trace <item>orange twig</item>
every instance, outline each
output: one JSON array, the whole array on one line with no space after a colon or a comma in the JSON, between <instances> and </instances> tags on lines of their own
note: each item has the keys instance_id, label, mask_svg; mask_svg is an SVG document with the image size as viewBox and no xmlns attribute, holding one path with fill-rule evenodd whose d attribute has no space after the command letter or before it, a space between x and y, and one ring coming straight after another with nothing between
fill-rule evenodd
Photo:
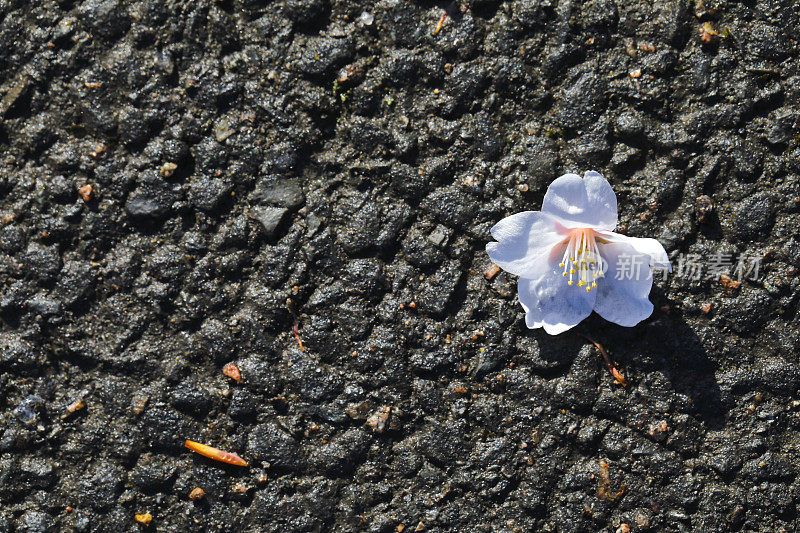
<instances>
[{"instance_id":1,"label":"orange twig","mask_svg":"<svg viewBox=\"0 0 800 533\"><path fill-rule=\"evenodd\" d=\"M291 306L292 302L290 298L287 297L286 306L290 313L292 317L293 321L293 326L292 331L295 338L299 346L301 352L305 351L302 341L300 337L298 323L297 318Z\"/></svg>"},{"instance_id":2,"label":"orange twig","mask_svg":"<svg viewBox=\"0 0 800 533\"><path fill-rule=\"evenodd\" d=\"M448 16L448 12L446 11L445 11L440 18L437 24L433 33L433 35L437 35L441 30Z\"/></svg>"},{"instance_id":3,"label":"orange twig","mask_svg":"<svg viewBox=\"0 0 800 533\"><path fill-rule=\"evenodd\" d=\"M609 467L605 461L600 461L599 466L598 492L598 496L602 499L613 502L623 495L626 489L626 485L623 484L618 492L611 492L609 489L610 482Z\"/></svg>"},{"instance_id":4,"label":"orange twig","mask_svg":"<svg viewBox=\"0 0 800 533\"><path fill-rule=\"evenodd\" d=\"M305 351L304 345L303 347L302 339L300 338L298 326L296 322L293 325L293 334L299 346L301 352Z\"/></svg>"},{"instance_id":5,"label":"orange twig","mask_svg":"<svg viewBox=\"0 0 800 533\"><path fill-rule=\"evenodd\" d=\"M454 1L446 7L435 28L433 35L437 35L441 30L448 16L454 17L458 9L458 2ZM466 6L462 6L460 10L462 13L466 11Z\"/></svg>"},{"instance_id":6,"label":"orange twig","mask_svg":"<svg viewBox=\"0 0 800 533\"><path fill-rule=\"evenodd\" d=\"M612 377L621 385L624 387L628 385L623 375L615 368L607 354L601 345L590 337L586 335L582 334L582 336L594 345L600 352Z\"/></svg>"},{"instance_id":7,"label":"orange twig","mask_svg":"<svg viewBox=\"0 0 800 533\"><path fill-rule=\"evenodd\" d=\"M245 461L236 453L223 451L216 448L192 441L186 439L185 443L185 447L203 456L214 460L233 465L246 467L250 465Z\"/></svg>"}]
</instances>

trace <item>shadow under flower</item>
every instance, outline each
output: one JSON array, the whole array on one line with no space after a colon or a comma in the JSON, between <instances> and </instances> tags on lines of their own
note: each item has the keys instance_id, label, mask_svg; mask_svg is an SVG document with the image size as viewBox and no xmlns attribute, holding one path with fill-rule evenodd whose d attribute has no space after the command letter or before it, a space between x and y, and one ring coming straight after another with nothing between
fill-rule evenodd
<instances>
[{"instance_id":1,"label":"shadow under flower","mask_svg":"<svg viewBox=\"0 0 800 533\"><path fill-rule=\"evenodd\" d=\"M554 378L563 374L565 366L574 365L585 349L591 350L597 366L602 369L598 382L599 394L591 409L594 414L613 420L630 427L642 429L662 420L677 420L689 416L702 423L706 429L718 429L724 426L729 407L725 402L715 375L716 365L709 356L702 340L693 327L681 318L656 310L650 318L633 328L625 328L606 321L594 313L577 327L556 337L550 336L540 330L532 330L522 334L534 338L539 349L529 358L534 372L547 378ZM609 373L599 351L582 335L586 335L601 345L626 379L627 387L620 386Z\"/></svg>"}]
</instances>

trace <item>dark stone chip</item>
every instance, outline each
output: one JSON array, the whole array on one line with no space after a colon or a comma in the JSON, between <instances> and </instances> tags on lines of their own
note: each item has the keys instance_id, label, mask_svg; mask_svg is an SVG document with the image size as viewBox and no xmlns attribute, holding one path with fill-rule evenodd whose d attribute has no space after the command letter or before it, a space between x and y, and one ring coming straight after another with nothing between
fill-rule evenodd
<instances>
[{"instance_id":1,"label":"dark stone chip","mask_svg":"<svg viewBox=\"0 0 800 533\"><path fill-rule=\"evenodd\" d=\"M774 203L770 195L763 193L759 193L743 200L736 209L733 220L733 234L743 240L750 240L763 238L768 234L772 226L775 215L774 208Z\"/></svg>"}]
</instances>

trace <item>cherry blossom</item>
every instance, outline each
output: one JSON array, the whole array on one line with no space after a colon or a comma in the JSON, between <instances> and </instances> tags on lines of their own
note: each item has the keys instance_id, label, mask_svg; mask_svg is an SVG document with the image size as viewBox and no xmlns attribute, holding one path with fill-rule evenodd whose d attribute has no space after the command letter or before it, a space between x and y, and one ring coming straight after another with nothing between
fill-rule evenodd
<instances>
[{"instance_id":1,"label":"cherry blossom","mask_svg":"<svg viewBox=\"0 0 800 533\"><path fill-rule=\"evenodd\" d=\"M662 245L654 239L629 237L613 232L617 224L617 198L608 181L599 172L587 171L582 179L578 174L565 174L551 183L544 197L541 211L526 211L504 218L490 230L497 242L487 243L486 250L493 262L510 273L518 276L518 296L525 313L526 325L532 329L542 327L551 335L559 334L575 326L594 311L607 320L630 328L651 315L653 306L648 297L653 282L652 269L657 268L672 270L669 259Z\"/></svg>"}]
</instances>

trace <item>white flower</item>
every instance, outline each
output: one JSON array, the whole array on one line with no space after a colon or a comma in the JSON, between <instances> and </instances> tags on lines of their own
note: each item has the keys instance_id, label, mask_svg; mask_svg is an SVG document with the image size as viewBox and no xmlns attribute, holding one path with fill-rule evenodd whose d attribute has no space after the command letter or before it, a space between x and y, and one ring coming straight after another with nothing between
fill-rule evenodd
<instances>
[{"instance_id":1,"label":"white flower","mask_svg":"<svg viewBox=\"0 0 800 533\"><path fill-rule=\"evenodd\" d=\"M551 183L544 197L542 211L527 211L504 218L490 230L497 242L487 243L486 250L493 262L505 270L520 277L518 284L519 300L526 313L526 323L529 328L543 327L548 334L555 335L572 328L594 311L607 320L629 328L651 315L653 306L648 297L653 281L651 267L672 269L668 257L662 245L656 239L627 237L613 232L617 222L617 201L610 184L598 172L588 171L583 178L575 174L565 174Z\"/></svg>"}]
</instances>

